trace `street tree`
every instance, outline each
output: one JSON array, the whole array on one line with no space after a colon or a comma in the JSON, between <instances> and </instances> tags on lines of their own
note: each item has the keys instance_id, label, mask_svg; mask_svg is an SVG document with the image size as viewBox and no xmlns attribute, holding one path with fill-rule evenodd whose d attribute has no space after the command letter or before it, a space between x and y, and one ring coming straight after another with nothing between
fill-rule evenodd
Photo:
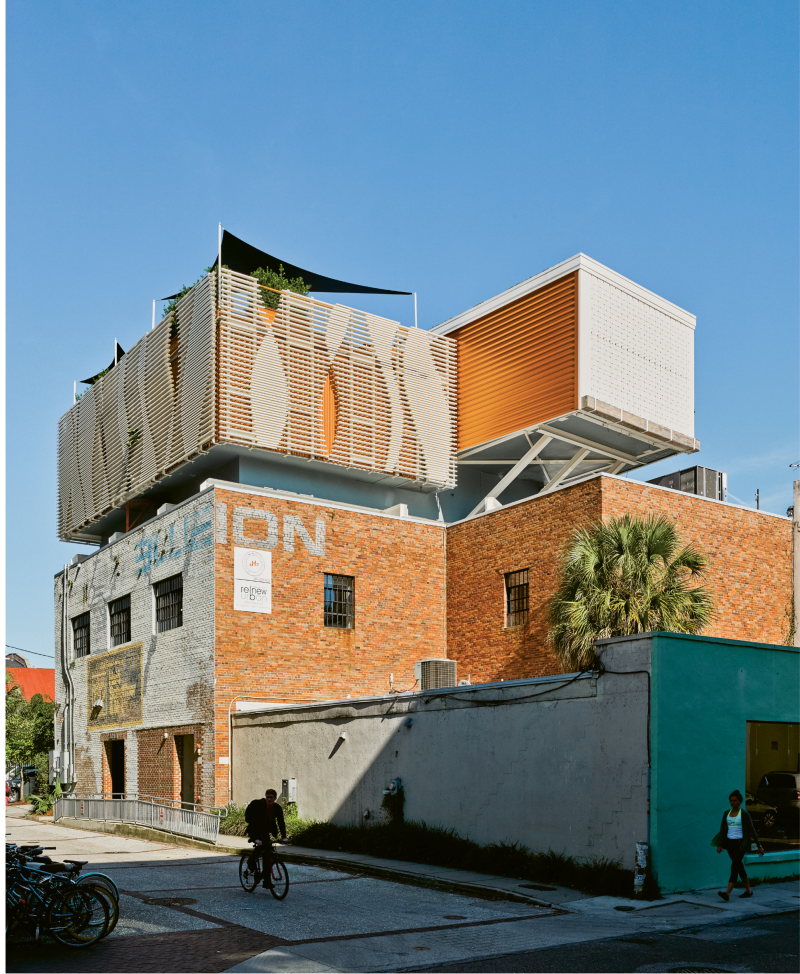
<instances>
[{"instance_id":1,"label":"street tree","mask_svg":"<svg viewBox=\"0 0 800 974\"><path fill-rule=\"evenodd\" d=\"M595 643L600 638L656 631L698 633L710 622L713 612L713 599L708 589L699 584L707 575L710 564L709 557L690 544L682 546L676 525L663 515L641 518L628 514L575 531L562 552L559 589L550 602L549 642L566 672L591 666L595 658Z\"/></svg>"}]
</instances>

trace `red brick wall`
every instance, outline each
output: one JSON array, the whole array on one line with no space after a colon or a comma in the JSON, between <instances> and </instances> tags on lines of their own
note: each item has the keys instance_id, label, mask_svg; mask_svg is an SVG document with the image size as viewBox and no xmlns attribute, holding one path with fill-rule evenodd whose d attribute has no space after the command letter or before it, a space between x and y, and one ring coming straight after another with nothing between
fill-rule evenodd
<instances>
[{"instance_id":1,"label":"red brick wall","mask_svg":"<svg viewBox=\"0 0 800 974\"><path fill-rule=\"evenodd\" d=\"M638 515L661 512L676 521L683 543L693 542L712 559L706 584L714 596L716 609L711 625L704 631L704 635L778 644L785 642L792 591L792 528L789 520L764 513L713 502L683 493L608 477L603 477L602 506L604 519L628 512Z\"/></svg>"},{"instance_id":2,"label":"red brick wall","mask_svg":"<svg viewBox=\"0 0 800 974\"><path fill-rule=\"evenodd\" d=\"M266 697L271 702L302 702L389 693L389 675L394 672L395 688L411 688L414 683L414 663L419 659L444 655L443 582L444 529L434 523L423 524L264 496L215 489L215 502L227 504L227 544L216 544L215 637L217 802L226 801L229 768L217 760L228 755L228 707L235 696ZM272 551L272 614L233 611L233 511L236 506L267 510L278 516L279 541ZM323 572L355 576L355 627L352 631L326 628L323 623ZM295 536L293 552L284 551L283 514L298 515L313 539L317 517L326 521L325 556L310 555L299 536ZM267 539L267 522L247 518L245 536Z\"/></svg>"},{"instance_id":3,"label":"red brick wall","mask_svg":"<svg viewBox=\"0 0 800 974\"><path fill-rule=\"evenodd\" d=\"M145 729L137 732L138 746L138 789L140 794L171 799L180 799L181 777L180 766L175 737L181 735L194 735L194 745L203 747L203 725L186 725L179 727ZM200 796L202 765L195 763L195 794ZM204 803L213 804L213 796L208 796L211 800Z\"/></svg>"},{"instance_id":4,"label":"red brick wall","mask_svg":"<svg viewBox=\"0 0 800 974\"><path fill-rule=\"evenodd\" d=\"M628 512L639 515L659 512L675 519L684 542L694 541L713 560L707 583L715 598L716 616L704 634L779 644L784 641L791 594L791 525L787 520L648 485L610 477L600 477L447 529L448 657L458 660L459 676L471 676L472 682L533 677L562 671L546 645L548 602L557 587L558 553L576 526ZM528 625L512 629L504 629L504 573L529 568L530 604Z\"/></svg>"},{"instance_id":5,"label":"red brick wall","mask_svg":"<svg viewBox=\"0 0 800 974\"><path fill-rule=\"evenodd\" d=\"M560 667L546 645L547 601L557 586L557 554L576 526L598 520L601 515L599 480L593 480L450 527L447 531L447 657L458 660L458 675L479 682L540 676L560 672ZM506 629L504 574L529 568L529 616L527 625Z\"/></svg>"}]
</instances>

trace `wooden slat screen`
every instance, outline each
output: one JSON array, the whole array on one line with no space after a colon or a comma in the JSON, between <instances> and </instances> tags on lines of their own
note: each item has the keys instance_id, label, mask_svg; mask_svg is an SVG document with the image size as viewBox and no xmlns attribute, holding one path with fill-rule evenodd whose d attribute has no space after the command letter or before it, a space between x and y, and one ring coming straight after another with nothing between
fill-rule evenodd
<instances>
[{"instance_id":1,"label":"wooden slat screen","mask_svg":"<svg viewBox=\"0 0 800 974\"><path fill-rule=\"evenodd\" d=\"M338 304L333 305L290 292L282 292L277 310L273 315L262 307L259 285L250 277L223 269L219 338L218 439L337 463L341 465L449 486L455 485L455 344L451 339L404 327L399 323Z\"/></svg>"},{"instance_id":2,"label":"wooden slat screen","mask_svg":"<svg viewBox=\"0 0 800 974\"><path fill-rule=\"evenodd\" d=\"M174 467L196 455L213 441L215 420L214 397L214 329L216 276L207 274L181 301L175 310L138 341L109 373L89 389L60 420L58 433L59 535L63 540L91 535L93 522L138 495Z\"/></svg>"},{"instance_id":3,"label":"wooden slat screen","mask_svg":"<svg viewBox=\"0 0 800 974\"><path fill-rule=\"evenodd\" d=\"M555 417L578 407L578 353L577 322L578 272L559 279L534 292L467 325L452 334L458 344L458 449L462 450Z\"/></svg>"}]
</instances>

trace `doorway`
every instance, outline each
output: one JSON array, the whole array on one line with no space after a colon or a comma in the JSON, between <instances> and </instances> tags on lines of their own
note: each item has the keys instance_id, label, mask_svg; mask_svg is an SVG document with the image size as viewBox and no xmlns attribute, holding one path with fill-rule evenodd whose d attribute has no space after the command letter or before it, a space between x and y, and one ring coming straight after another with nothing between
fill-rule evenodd
<instances>
[{"instance_id":1,"label":"doorway","mask_svg":"<svg viewBox=\"0 0 800 974\"><path fill-rule=\"evenodd\" d=\"M180 772L180 799L182 806L190 808L195 799L194 762L194 734L177 735L175 739Z\"/></svg>"},{"instance_id":2,"label":"doorway","mask_svg":"<svg viewBox=\"0 0 800 974\"><path fill-rule=\"evenodd\" d=\"M125 746L123 740L108 741L106 746L111 785L112 798L123 798L125 791Z\"/></svg>"}]
</instances>

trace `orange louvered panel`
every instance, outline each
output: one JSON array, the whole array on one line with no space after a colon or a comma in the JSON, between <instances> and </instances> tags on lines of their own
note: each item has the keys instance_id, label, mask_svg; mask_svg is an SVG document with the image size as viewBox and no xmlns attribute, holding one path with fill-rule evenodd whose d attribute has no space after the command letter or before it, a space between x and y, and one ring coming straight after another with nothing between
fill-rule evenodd
<instances>
[{"instance_id":1,"label":"orange louvered panel","mask_svg":"<svg viewBox=\"0 0 800 974\"><path fill-rule=\"evenodd\" d=\"M577 273L572 273L451 333L458 343L458 449L462 450L550 419L578 407Z\"/></svg>"},{"instance_id":2,"label":"orange louvered panel","mask_svg":"<svg viewBox=\"0 0 800 974\"><path fill-rule=\"evenodd\" d=\"M323 438L326 452L329 454L332 449L335 438L336 430L336 401L331 372L329 372L326 378L322 398L322 416Z\"/></svg>"}]
</instances>

